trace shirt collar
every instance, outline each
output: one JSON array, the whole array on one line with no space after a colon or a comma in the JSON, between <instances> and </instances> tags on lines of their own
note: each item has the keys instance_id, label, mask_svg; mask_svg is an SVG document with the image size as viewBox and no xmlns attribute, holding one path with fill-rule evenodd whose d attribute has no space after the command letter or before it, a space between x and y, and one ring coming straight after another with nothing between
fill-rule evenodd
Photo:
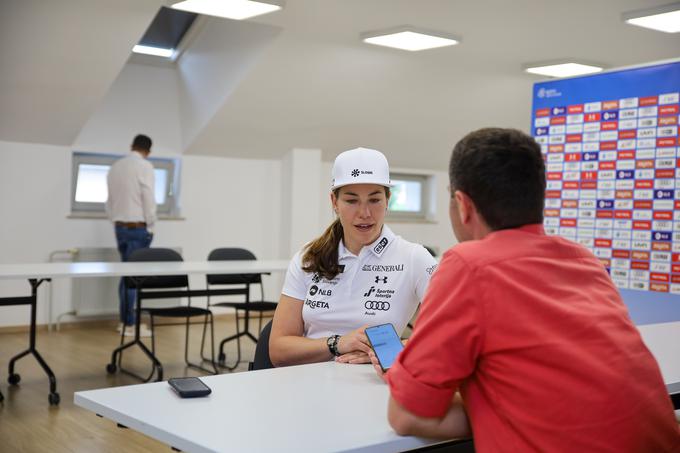
<instances>
[{"instance_id":1,"label":"shirt collar","mask_svg":"<svg viewBox=\"0 0 680 453\"><path fill-rule=\"evenodd\" d=\"M380 236L372 243L363 247L359 254L363 254L365 249L369 249L375 256L380 257L391 243L393 243L396 236L387 225L383 225ZM342 239L341 238L338 249L338 259L355 256L346 248Z\"/></svg>"},{"instance_id":2,"label":"shirt collar","mask_svg":"<svg viewBox=\"0 0 680 453\"><path fill-rule=\"evenodd\" d=\"M516 228L517 230L528 233L533 234L541 235L545 235L544 227L542 223L538 223L534 224L527 224Z\"/></svg>"},{"instance_id":3,"label":"shirt collar","mask_svg":"<svg viewBox=\"0 0 680 453\"><path fill-rule=\"evenodd\" d=\"M544 227L542 223L538 223L534 224L526 224L518 227L499 230L492 231L490 234L502 233L512 231L517 231L530 234L541 235L545 235Z\"/></svg>"}]
</instances>

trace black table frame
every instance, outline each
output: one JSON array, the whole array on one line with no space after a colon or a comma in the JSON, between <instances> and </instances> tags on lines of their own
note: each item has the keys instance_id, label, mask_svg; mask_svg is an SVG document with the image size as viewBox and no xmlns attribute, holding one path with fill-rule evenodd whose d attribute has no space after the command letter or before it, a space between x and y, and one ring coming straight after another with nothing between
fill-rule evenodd
<instances>
[{"instance_id":1,"label":"black table frame","mask_svg":"<svg viewBox=\"0 0 680 453\"><path fill-rule=\"evenodd\" d=\"M41 356L36 347L36 338L37 292L38 288L44 281L51 282L51 278L32 278L27 280L31 287L31 295L23 297L6 297L0 298L0 306L30 305L31 309L30 320L29 347L25 350L17 354L10 359L8 367L8 384L17 386L21 379L20 375L15 372L15 363L20 359L31 353L48 376L50 391L48 398L49 404L55 406L59 404L60 400L60 396L57 392L57 384L55 375L45 360ZM4 398L1 392L0 393L0 403Z\"/></svg>"}]
</instances>

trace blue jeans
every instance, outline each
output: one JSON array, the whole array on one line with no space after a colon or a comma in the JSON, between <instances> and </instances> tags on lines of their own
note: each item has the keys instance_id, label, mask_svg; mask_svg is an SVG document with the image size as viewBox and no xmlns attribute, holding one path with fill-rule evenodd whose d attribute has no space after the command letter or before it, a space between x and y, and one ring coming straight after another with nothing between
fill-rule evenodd
<instances>
[{"instance_id":1,"label":"blue jeans","mask_svg":"<svg viewBox=\"0 0 680 453\"><path fill-rule=\"evenodd\" d=\"M133 228L129 228L122 226L115 226L115 234L119 253L123 262L128 261L130 254L137 249L146 248L151 244L153 235L149 233L145 227ZM126 289L123 277L119 284L119 301L120 321L126 325L135 325L135 311L136 289Z\"/></svg>"}]
</instances>

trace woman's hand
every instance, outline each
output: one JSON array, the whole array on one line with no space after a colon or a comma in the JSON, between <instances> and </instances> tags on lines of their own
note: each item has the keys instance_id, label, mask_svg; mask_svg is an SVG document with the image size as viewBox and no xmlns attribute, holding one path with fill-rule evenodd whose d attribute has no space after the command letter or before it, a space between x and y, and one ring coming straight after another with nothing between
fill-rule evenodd
<instances>
[{"instance_id":1,"label":"woman's hand","mask_svg":"<svg viewBox=\"0 0 680 453\"><path fill-rule=\"evenodd\" d=\"M368 340L365 334L365 330L368 325L365 325L346 334L341 336L338 343L337 349L341 356L353 352L361 352L367 355L371 350ZM368 363L368 359L367 361L361 363Z\"/></svg>"},{"instance_id":2,"label":"woman's hand","mask_svg":"<svg viewBox=\"0 0 680 453\"><path fill-rule=\"evenodd\" d=\"M336 359L336 361L341 363L358 364L362 364L371 363L369 355L362 351L355 351L340 355Z\"/></svg>"}]
</instances>

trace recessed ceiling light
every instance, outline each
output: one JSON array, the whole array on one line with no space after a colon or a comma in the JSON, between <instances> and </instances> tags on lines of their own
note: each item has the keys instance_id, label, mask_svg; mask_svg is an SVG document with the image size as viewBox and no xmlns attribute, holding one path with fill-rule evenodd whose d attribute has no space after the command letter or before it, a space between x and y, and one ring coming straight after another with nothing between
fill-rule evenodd
<instances>
[{"instance_id":1,"label":"recessed ceiling light","mask_svg":"<svg viewBox=\"0 0 680 453\"><path fill-rule=\"evenodd\" d=\"M417 51L455 45L459 43L460 39L448 34L423 30L410 26L404 26L387 30L365 33L361 34L361 39L365 42L371 44L389 47L410 51Z\"/></svg>"},{"instance_id":2,"label":"recessed ceiling light","mask_svg":"<svg viewBox=\"0 0 680 453\"><path fill-rule=\"evenodd\" d=\"M266 1L236 0L186 0L172 4L172 8L201 14L221 17L230 19L241 20L276 11L281 9L283 5L282 2Z\"/></svg>"},{"instance_id":3,"label":"recessed ceiling light","mask_svg":"<svg viewBox=\"0 0 680 453\"><path fill-rule=\"evenodd\" d=\"M168 58L172 57L174 53L174 49L171 49L155 47L139 45L134 45L132 52L137 53L151 55Z\"/></svg>"},{"instance_id":4,"label":"recessed ceiling light","mask_svg":"<svg viewBox=\"0 0 680 453\"><path fill-rule=\"evenodd\" d=\"M599 72L603 70L602 66L597 66L592 64L588 64L572 62L563 62L561 63L538 63L525 66L524 70L528 73L553 77L568 77L589 74Z\"/></svg>"},{"instance_id":5,"label":"recessed ceiling light","mask_svg":"<svg viewBox=\"0 0 680 453\"><path fill-rule=\"evenodd\" d=\"M668 33L676 33L680 32L680 2L648 9L633 11L622 15L623 21L629 24L651 29Z\"/></svg>"}]
</instances>

